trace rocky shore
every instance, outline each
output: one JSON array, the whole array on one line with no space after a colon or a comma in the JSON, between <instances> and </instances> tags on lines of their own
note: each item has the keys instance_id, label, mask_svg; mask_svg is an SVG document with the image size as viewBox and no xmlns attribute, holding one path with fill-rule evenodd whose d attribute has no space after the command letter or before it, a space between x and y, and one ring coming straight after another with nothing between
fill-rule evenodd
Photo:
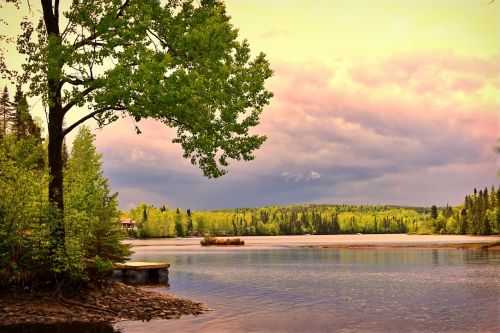
<instances>
[{"instance_id":1,"label":"rocky shore","mask_svg":"<svg viewBox=\"0 0 500 333\"><path fill-rule=\"evenodd\" d=\"M131 286L116 282L111 282L100 288L90 287L81 288L64 297L58 297L54 290L36 291L0 290L0 326L22 324L80 323L115 322L125 320L139 320L148 321L152 319L171 319L178 318L183 315L198 315L209 310L206 306L200 303L157 292L146 288Z\"/></svg>"}]
</instances>

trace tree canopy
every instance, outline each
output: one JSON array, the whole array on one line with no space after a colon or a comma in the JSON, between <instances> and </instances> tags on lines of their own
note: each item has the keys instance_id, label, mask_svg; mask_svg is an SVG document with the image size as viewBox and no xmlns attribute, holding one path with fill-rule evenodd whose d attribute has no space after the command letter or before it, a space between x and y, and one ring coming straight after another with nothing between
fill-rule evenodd
<instances>
[{"instance_id":1,"label":"tree canopy","mask_svg":"<svg viewBox=\"0 0 500 333\"><path fill-rule=\"evenodd\" d=\"M29 96L39 96L48 110L48 164L50 177L48 196L62 215L64 211L63 190L63 141L65 136L86 120L95 119L101 127L125 116L131 116L137 122L145 118L152 118L178 130L173 142L181 145L184 152L183 156L199 166L206 177L219 177L225 173L230 159L251 161L253 151L261 146L266 137L250 133L250 129L258 124L260 115L272 96L265 86L265 81L273 74L263 53L252 58L248 42L238 38L238 31L231 24L222 1L214 0L193 1L189 0L114 0L110 1L76 0L63 4L58 0L40 0L41 8L36 8L34 3L28 2L32 14L21 22L22 32L17 41L17 50L26 60L18 77L21 83L29 85ZM63 219L59 217L59 224L53 233L61 245L65 236ZM0 68L3 76L11 74L0 60ZM76 122L64 124L70 114L76 114ZM23 0L4 0L19 5ZM39 12L43 14L39 20L33 16Z\"/></svg>"},{"instance_id":2,"label":"tree canopy","mask_svg":"<svg viewBox=\"0 0 500 333\"><path fill-rule=\"evenodd\" d=\"M153 118L178 129L175 141L181 144L187 158L200 166L206 176L217 177L223 174L228 159L252 159L251 152L262 144L265 137L248 133L249 129L258 124L260 114L272 95L263 85L272 73L263 53L251 60L249 44L244 40L239 42L237 30L231 25L222 1L204 0L197 5L190 1L168 1L163 4L159 1L89 1L73 0L69 9L60 16L59 2L42 1L44 19L37 25L29 21L23 22L24 33L18 40L18 51L26 56L27 61L24 65L24 78L29 84L31 94L41 96L49 107L59 104L62 117L69 112L83 112L73 107L87 105L89 111L77 121L62 130L63 136L84 121L93 118L102 126L114 121L122 115L130 115L137 121L146 118Z\"/></svg>"}]
</instances>

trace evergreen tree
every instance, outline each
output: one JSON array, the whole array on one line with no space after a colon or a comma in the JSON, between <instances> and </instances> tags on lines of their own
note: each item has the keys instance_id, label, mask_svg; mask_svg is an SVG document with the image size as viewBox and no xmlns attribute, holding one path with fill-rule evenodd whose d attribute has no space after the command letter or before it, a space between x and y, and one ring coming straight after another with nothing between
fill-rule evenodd
<instances>
[{"instance_id":1,"label":"evergreen tree","mask_svg":"<svg viewBox=\"0 0 500 333\"><path fill-rule=\"evenodd\" d=\"M8 132L9 123L12 119L13 115L12 104L10 101L9 95L8 88L5 86L1 96L0 99L0 126L1 124L0 133L0 138L4 138Z\"/></svg>"},{"instance_id":2,"label":"evergreen tree","mask_svg":"<svg viewBox=\"0 0 500 333\"><path fill-rule=\"evenodd\" d=\"M483 222L483 227L482 234L485 235L491 235L491 231L492 232L490 223L488 217L484 217Z\"/></svg>"},{"instance_id":3,"label":"evergreen tree","mask_svg":"<svg viewBox=\"0 0 500 333\"><path fill-rule=\"evenodd\" d=\"M10 115L11 127L13 133L17 141L23 138L30 137L35 138L39 143L42 140L41 135L41 129L40 125L35 122L29 111L29 106L27 101L26 96L22 91L20 86L17 87L16 93L14 97L14 101L12 104L12 114Z\"/></svg>"},{"instance_id":4,"label":"evergreen tree","mask_svg":"<svg viewBox=\"0 0 500 333\"><path fill-rule=\"evenodd\" d=\"M192 233L194 230L192 218L191 214L191 210L189 209L187 209L187 219L188 217L187 231L188 235ZM234 224L234 219L233 221L233 226Z\"/></svg>"},{"instance_id":5,"label":"evergreen tree","mask_svg":"<svg viewBox=\"0 0 500 333\"><path fill-rule=\"evenodd\" d=\"M467 233L468 226L467 219L467 213L466 209L462 209L460 215L461 215L460 222L460 229L459 231L462 235Z\"/></svg>"},{"instance_id":6,"label":"evergreen tree","mask_svg":"<svg viewBox=\"0 0 500 333\"><path fill-rule=\"evenodd\" d=\"M431 218L435 220L436 220L438 216L437 207L434 205L432 205L431 208Z\"/></svg>"},{"instance_id":7,"label":"evergreen tree","mask_svg":"<svg viewBox=\"0 0 500 333\"><path fill-rule=\"evenodd\" d=\"M333 224L332 229L333 234L338 234L340 231L340 227L338 218L338 214L336 213L334 216L334 218L332 224Z\"/></svg>"},{"instance_id":8,"label":"evergreen tree","mask_svg":"<svg viewBox=\"0 0 500 333\"><path fill-rule=\"evenodd\" d=\"M186 236L186 232L184 226L182 222L182 217L179 209L177 206L175 217L175 225L176 235L180 237L184 237Z\"/></svg>"}]
</instances>

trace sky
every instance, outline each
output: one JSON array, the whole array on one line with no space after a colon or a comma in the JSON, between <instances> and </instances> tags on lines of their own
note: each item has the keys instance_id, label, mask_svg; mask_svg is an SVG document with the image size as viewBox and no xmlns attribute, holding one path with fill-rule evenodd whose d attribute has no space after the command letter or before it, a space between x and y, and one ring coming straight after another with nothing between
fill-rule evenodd
<instances>
[{"instance_id":1,"label":"sky","mask_svg":"<svg viewBox=\"0 0 500 333\"><path fill-rule=\"evenodd\" d=\"M120 208L128 209L142 202L194 210L310 203L396 205L457 205L474 189L498 184L499 155L494 150L500 127L500 3L483 0L417 1L325 0L308 1L262 0L227 0L226 4L232 23L249 42L254 54L265 52L275 73L266 85L275 95L263 113L260 125L252 131L269 137L251 162L231 162L228 174L218 179L205 179L198 168L182 158L182 148L171 142L176 132L150 120L140 122L141 135L135 135L133 120L124 119L95 132L98 151L103 153L103 169L114 191L119 191Z\"/></svg>"}]
</instances>

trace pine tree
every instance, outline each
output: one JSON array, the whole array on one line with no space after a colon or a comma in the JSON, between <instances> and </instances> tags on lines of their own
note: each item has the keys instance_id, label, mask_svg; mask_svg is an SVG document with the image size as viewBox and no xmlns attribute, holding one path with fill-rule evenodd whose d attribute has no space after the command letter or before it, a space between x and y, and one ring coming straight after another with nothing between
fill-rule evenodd
<instances>
[{"instance_id":1,"label":"pine tree","mask_svg":"<svg viewBox=\"0 0 500 333\"><path fill-rule=\"evenodd\" d=\"M175 228L177 236L181 237L185 237L186 235L185 229L183 223L182 224L182 219L179 208L177 207L176 211L175 220Z\"/></svg>"},{"instance_id":2,"label":"pine tree","mask_svg":"<svg viewBox=\"0 0 500 333\"><path fill-rule=\"evenodd\" d=\"M340 231L340 227L339 222L338 215L337 212L334 216L333 223L332 221L333 227L332 225L332 230L334 234L338 234Z\"/></svg>"},{"instance_id":3,"label":"pine tree","mask_svg":"<svg viewBox=\"0 0 500 333\"><path fill-rule=\"evenodd\" d=\"M188 220L187 231L188 235L192 233L194 229L193 224L191 213L191 210L189 209L187 209L187 216ZM233 222L233 228L236 229L234 222L234 219Z\"/></svg>"},{"instance_id":4,"label":"pine tree","mask_svg":"<svg viewBox=\"0 0 500 333\"><path fill-rule=\"evenodd\" d=\"M435 220L436 220L438 216L437 207L434 205L432 205L431 210L431 218Z\"/></svg>"},{"instance_id":5,"label":"pine tree","mask_svg":"<svg viewBox=\"0 0 500 333\"><path fill-rule=\"evenodd\" d=\"M7 135L8 131L9 123L12 119L13 115L12 103L10 101L9 95L8 88L5 86L1 96L0 99L0 120L1 124L0 133L0 138L4 138Z\"/></svg>"},{"instance_id":6,"label":"pine tree","mask_svg":"<svg viewBox=\"0 0 500 333\"><path fill-rule=\"evenodd\" d=\"M462 235L467 233L468 226L467 219L467 211L466 209L462 209L460 215L461 215L460 224L460 234L462 234Z\"/></svg>"},{"instance_id":7,"label":"pine tree","mask_svg":"<svg viewBox=\"0 0 500 333\"><path fill-rule=\"evenodd\" d=\"M492 232L488 217L484 217L483 222L483 227L482 234L485 235L491 235Z\"/></svg>"},{"instance_id":8,"label":"pine tree","mask_svg":"<svg viewBox=\"0 0 500 333\"><path fill-rule=\"evenodd\" d=\"M485 187L483 194L483 207L484 211L488 210L489 208L489 201L490 199L487 188Z\"/></svg>"}]
</instances>

